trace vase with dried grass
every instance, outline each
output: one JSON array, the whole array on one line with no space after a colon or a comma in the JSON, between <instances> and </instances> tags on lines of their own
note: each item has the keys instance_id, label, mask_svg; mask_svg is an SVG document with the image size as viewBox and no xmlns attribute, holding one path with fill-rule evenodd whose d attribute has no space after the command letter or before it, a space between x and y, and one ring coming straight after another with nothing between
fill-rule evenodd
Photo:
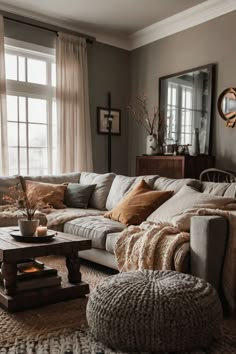
<instances>
[{"instance_id":1,"label":"vase with dried grass","mask_svg":"<svg viewBox=\"0 0 236 354\"><path fill-rule=\"evenodd\" d=\"M147 105L147 97L144 93L142 96L136 96L132 98L128 105L128 110L133 118L134 118L136 122L144 128L148 134L146 138L146 155L155 155L161 153L162 151L161 149L162 145L160 137L163 135L162 132L164 128L164 121L163 116L160 111L158 107L154 106L152 110L148 110Z\"/></svg>"},{"instance_id":2,"label":"vase with dried grass","mask_svg":"<svg viewBox=\"0 0 236 354\"><path fill-rule=\"evenodd\" d=\"M11 205L14 210L18 209L23 217L18 220L19 229L20 229L22 236L34 236L36 229L39 224L39 219L34 217L37 210L42 208L46 205L44 199L50 195L44 196L44 197L37 200L28 198L26 185L24 179L20 176L20 182L14 186L9 188L9 194L3 196L3 200L7 203Z\"/></svg>"}]
</instances>

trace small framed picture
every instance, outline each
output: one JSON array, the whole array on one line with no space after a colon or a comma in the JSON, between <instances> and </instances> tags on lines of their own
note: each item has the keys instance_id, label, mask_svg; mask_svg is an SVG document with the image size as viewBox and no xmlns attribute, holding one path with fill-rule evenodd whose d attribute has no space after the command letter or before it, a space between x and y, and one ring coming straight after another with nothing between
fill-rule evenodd
<instances>
[{"instance_id":1,"label":"small framed picture","mask_svg":"<svg viewBox=\"0 0 236 354\"><path fill-rule=\"evenodd\" d=\"M99 134L108 134L108 126L109 112L107 108L97 107L97 130ZM121 110L117 109L111 109L110 114L111 120L112 118L111 134L114 135L121 135Z\"/></svg>"}]
</instances>

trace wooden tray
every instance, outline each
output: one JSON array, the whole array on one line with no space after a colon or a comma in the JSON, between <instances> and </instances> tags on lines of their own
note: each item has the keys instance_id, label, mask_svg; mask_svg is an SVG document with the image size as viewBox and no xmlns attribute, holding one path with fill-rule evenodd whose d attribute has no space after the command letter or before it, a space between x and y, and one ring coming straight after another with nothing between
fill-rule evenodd
<instances>
[{"instance_id":1,"label":"wooden tray","mask_svg":"<svg viewBox=\"0 0 236 354\"><path fill-rule=\"evenodd\" d=\"M51 241L52 239L56 234L56 232L54 231L47 230L47 235L45 236L22 236L21 232L19 231L14 231L10 232L10 234L15 240L19 242L36 243L43 243Z\"/></svg>"}]
</instances>

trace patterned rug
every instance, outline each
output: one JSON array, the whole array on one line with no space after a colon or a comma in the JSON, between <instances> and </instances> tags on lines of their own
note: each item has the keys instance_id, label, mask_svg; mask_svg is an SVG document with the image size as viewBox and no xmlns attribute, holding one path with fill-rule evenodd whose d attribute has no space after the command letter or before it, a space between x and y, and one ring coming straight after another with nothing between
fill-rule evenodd
<instances>
[{"instance_id":1,"label":"patterned rug","mask_svg":"<svg viewBox=\"0 0 236 354\"><path fill-rule=\"evenodd\" d=\"M0 309L0 354L85 354L105 354L122 353L108 348L102 344L95 341L90 333L86 323L86 308L87 298L82 298L47 306L40 308L12 314L8 314L4 310ZM221 335L212 345L207 351L197 351L191 353L195 354L231 354L236 353L236 319L225 319L222 328ZM101 269L94 268L90 265L82 265L81 270L83 280L89 282L91 289L97 285L102 279L110 274ZM65 272L64 259L57 257L47 257L47 264L56 267L60 272ZM174 353L177 354L185 354L183 353Z\"/></svg>"},{"instance_id":2,"label":"patterned rug","mask_svg":"<svg viewBox=\"0 0 236 354\"><path fill-rule=\"evenodd\" d=\"M96 341L92 336L87 328L73 331L74 332L66 331L61 335L53 336L49 334L47 337L43 336L44 337L37 336L37 339L15 340L14 344L2 346L0 350L0 354L123 354L131 354L113 350ZM197 350L199 351L190 352L193 354L231 354L236 353L236 337L235 322L224 324L222 331L222 336L206 351ZM175 352L174 354L191 354L188 352ZM156 354L169 354L161 352L163 353L156 352Z\"/></svg>"}]
</instances>

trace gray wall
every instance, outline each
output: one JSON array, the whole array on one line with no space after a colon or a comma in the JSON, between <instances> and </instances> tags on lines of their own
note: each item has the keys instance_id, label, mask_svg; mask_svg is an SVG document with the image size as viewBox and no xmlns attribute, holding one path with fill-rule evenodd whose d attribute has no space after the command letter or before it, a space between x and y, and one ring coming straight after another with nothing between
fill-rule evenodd
<instances>
[{"instance_id":1,"label":"gray wall","mask_svg":"<svg viewBox=\"0 0 236 354\"><path fill-rule=\"evenodd\" d=\"M112 171L121 174L128 174L128 128L127 105L130 89L129 85L130 81L130 68L129 64L130 54L128 51L117 48L97 42L88 46L88 62L89 84L90 113L91 117L92 139L93 149L94 171L101 173L107 172L107 135L97 134L97 123L96 106L107 107L107 95L109 90L111 93L111 100L112 108L121 109L121 136L112 136Z\"/></svg>"},{"instance_id":2,"label":"gray wall","mask_svg":"<svg viewBox=\"0 0 236 354\"><path fill-rule=\"evenodd\" d=\"M90 97L90 105L94 167L95 172L107 172L107 136L97 134L97 127L96 106L106 106L108 90L112 93L112 108L119 108L122 112L121 136L112 136L112 170L117 173L135 175L135 157L145 152L146 132L127 116L127 103L132 95L139 94L145 91L148 96L150 106L158 105L158 78L162 76L209 63L217 63L216 98L224 88L236 86L236 73L235 66L236 50L235 37L233 29L236 21L236 11L224 16L142 47L131 52L97 42L88 46L89 91ZM218 167L224 168L236 171L236 155L234 151L236 144L236 128L232 129L226 128L224 122L217 114L215 101L214 108L214 115L212 131L213 153L216 157L216 163ZM27 27L23 28L19 25L6 21L6 31L9 36L24 40L27 36L29 41L46 46L52 46L56 35L46 31L40 31Z\"/></svg>"},{"instance_id":3,"label":"gray wall","mask_svg":"<svg viewBox=\"0 0 236 354\"><path fill-rule=\"evenodd\" d=\"M235 35L233 30L236 20L236 12L231 13L208 22L134 50L131 54L131 95L140 94L144 91L147 93L150 105L158 105L158 81L159 77L206 64L211 63L217 63L216 74L216 99L226 87L236 87L236 48ZM216 165L219 167L236 171L236 129L226 128L224 121L220 118L216 109L216 103L215 101L212 131L212 152L216 157ZM129 174L135 174L135 156L145 153L145 143L146 135L144 130L136 125L136 124L130 117L129 122L129 159Z\"/></svg>"}]
</instances>

